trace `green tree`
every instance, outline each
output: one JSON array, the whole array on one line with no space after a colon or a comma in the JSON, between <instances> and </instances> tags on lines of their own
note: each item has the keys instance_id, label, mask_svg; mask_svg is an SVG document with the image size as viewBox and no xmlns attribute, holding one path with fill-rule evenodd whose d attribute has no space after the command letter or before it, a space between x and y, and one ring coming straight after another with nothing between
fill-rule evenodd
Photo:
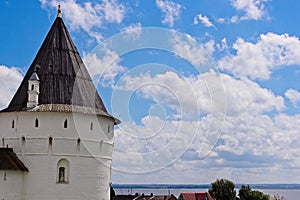
<instances>
[{"instance_id":1,"label":"green tree","mask_svg":"<svg viewBox=\"0 0 300 200\"><path fill-rule=\"evenodd\" d=\"M270 199L269 195L263 194L263 193L259 191L254 190L250 192L250 196L251 198L249 199L254 200L268 200Z\"/></svg>"},{"instance_id":2,"label":"green tree","mask_svg":"<svg viewBox=\"0 0 300 200\"><path fill-rule=\"evenodd\" d=\"M249 194L250 196L251 189L249 185L245 186L246 185L242 185L239 191L239 194L238 195L240 200L248 200L250 199Z\"/></svg>"},{"instance_id":3,"label":"green tree","mask_svg":"<svg viewBox=\"0 0 300 200\"><path fill-rule=\"evenodd\" d=\"M209 190L210 195L216 200L235 200L236 198L235 184L232 182L228 180L224 179L217 179L215 182L211 183L211 187Z\"/></svg>"},{"instance_id":4,"label":"green tree","mask_svg":"<svg viewBox=\"0 0 300 200\"><path fill-rule=\"evenodd\" d=\"M268 200L270 199L269 195L263 194L262 192L255 190L251 190L250 186L248 184L247 186L243 185L242 185L239 191L239 199L242 200Z\"/></svg>"}]
</instances>

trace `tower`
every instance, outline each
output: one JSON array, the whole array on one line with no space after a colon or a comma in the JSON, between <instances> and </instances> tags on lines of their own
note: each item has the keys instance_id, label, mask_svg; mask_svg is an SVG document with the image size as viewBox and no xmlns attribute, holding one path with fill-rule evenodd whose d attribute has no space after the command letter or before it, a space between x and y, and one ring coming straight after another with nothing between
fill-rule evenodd
<instances>
[{"instance_id":1,"label":"tower","mask_svg":"<svg viewBox=\"0 0 300 200\"><path fill-rule=\"evenodd\" d=\"M39 89L39 80L38 76L35 71L31 76L28 81L28 95L27 108L31 108L36 106L38 105Z\"/></svg>"},{"instance_id":2,"label":"tower","mask_svg":"<svg viewBox=\"0 0 300 200\"><path fill-rule=\"evenodd\" d=\"M21 200L25 199L36 200L71 199L76 200L89 199L108 200L110 192L111 165L113 145L113 126L121 122L108 113L76 48L61 17L60 8L57 16L38 52L19 87L7 108L0 111L0 137L1 141L0 156L0 199L10 199Z\"/></svg>"}]
</instances>

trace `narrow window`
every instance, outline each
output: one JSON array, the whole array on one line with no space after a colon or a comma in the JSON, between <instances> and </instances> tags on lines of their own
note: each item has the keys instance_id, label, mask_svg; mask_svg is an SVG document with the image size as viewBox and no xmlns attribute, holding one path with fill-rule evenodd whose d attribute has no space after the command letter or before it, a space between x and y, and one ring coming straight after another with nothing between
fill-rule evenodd
<instances>
[{"instance_id":1,"label":"narrow window","mask_svg":"<svg viewBox=\"0 0 300 200\"><path fill-rule=\"evenodd\" d=\"M69 181L69 168L70 170L69 161L67 159L63 158L64 159L60 159L57 164L57 183L68 183Z\"/></svg>"},{"instance_id":2,"label":"narrow window","mask_svg":"<svg viewBox=\"0 0 300 200\"><path fill-rule=\"evenodd\" d=\"M4 171L4 175L3 180L6 181L6 177L7 177L6 171Z\"/></svg>"},{"instance_id":3,"label":"narrow window","mask_svg":"<svg viewBox=\"0 0 300 200\"><path fill-rule=\"evenodd\" d=\"M66 120L65 118L64 124L64 128L67 128L68 124L67 118Z\"/></svg>"},{"instance_id":4,"label":"narrow window","mask_svg":"<svg viewBox=\"0 0 300 200\"><path fill-rule=\"evenodd\" d=\"M90 130L93 130L93 122L91 122L90 126Z\"/></svg>"},{"instance_id":5,"label":"narrow window","mask_svg":"<svg viewBox=\"0 0 300 200\"><path fill-rule=\"evenodd\" d=\"M3 136L2 138L2 146L4 149L5 145L5 140Z\"/></svg>"},{"instance_id":6,"label":"narrow window","mask_svg":"<svg viewBox=\"0 0 300 200\"><path fill-rule=\"evenodd\" d=\"M34 84L31 85L31 90L34 90Z\"/></svg>"},{"instance_id":7,"label":"narrow window","mask_svg":"<svg viewBox=\"0 0 300 200\"><path fill-rule=\"evenodd\" d=\"M110 133L110 126L109 124L107 129L108 133Z\"/></svg>"},{"instance_id":8,"label":"narrow window","mask_svg":"<svg viewBox=\"0 0 300 200\"><path fill-rule=\"evenodd\" d=\"M49 137L49 146L52 146L53 140L53 138L51 137Z\"/></svg>"},{"instance_id":9,"label":"narrow window","mask_svg":"<svg viewBox=\"0 0 300 200\"><path fill-rule=\"evenodd\" d=\"M65 167L59 167L59 178L58 182L61 183L62 183L66 182L65 177Z\"/></svg>"},{"instance_id":10,"label":"narrow window","mask_svg":"<svg viewBox=\"0 0 300 200\"><path fill-rule=\"evenodd\" d=\"M22 136L22 144L24 144L26 139L24 138L26 137Z\"/></svg>"},{"instance_id":11,"label":"narrow window","mask_svg":"<svg viewBox=\"0 0 300 200\"><path fill-rule=\"evenodd\" d=\"M52 147L53 139L50 135L48 142L49 143L48 146L48 153L51 154L52 152Z\"/></svg>"},{"instance_id":12,"label":"narrow window","mask_svg":"<svg viewBox=\"0 0 300 200\"><path fill-rule=\"evenodd\" d=\"M22 149L22 157L24 155L25 151L25 143L26 141L25 136L22 136L21 142L22 141L21 143L22 145L21 151Z\"/></svg>"},{"instance_id":13,"label":"narrow window","mask_svg":"<svg viewBox=\"0 0 300 200\"><path fill-rule=\"evenodd\" d=\"M14 128L15 126L15 122L16 121L12 120L12 126L10 127Z\"/></svg>"},{"instance_id":14,"label":"narrow window","mask_svg":"<svg viewBox=\"0 0 300 200\"><path fill-rule=\"evenodd\" d=\"M39 121L36 117L35 122L35 127L39 127Z\"/></svg>"},{"instance_id":15,"label":"narrow window","mask_svg":"<svg viewBox=\"0 0 300 200\"><path fill-rule=\"evenodd\" d=\"M79 153L80 149L80 143L81 141L79 137L77 140L77 150Z\"/></svg>"}]
</instances>

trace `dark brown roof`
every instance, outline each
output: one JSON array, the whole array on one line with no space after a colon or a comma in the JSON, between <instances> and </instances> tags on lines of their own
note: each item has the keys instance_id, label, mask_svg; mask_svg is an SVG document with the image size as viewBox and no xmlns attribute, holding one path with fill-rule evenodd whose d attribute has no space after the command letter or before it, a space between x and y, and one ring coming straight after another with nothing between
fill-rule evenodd
<instances>
[{"instance_id":1,"label":"dark brown roof","mask_svg":"<svg viewBox=\"0 0 300 200\"><path fill-rule=\"evenodd\" d=\"M102 112L111 117L107 112L102 100L98 93L86 68L73 42L61 17L57 17L36 56L28 70L21 84L6 110L5 108L2 112L6 112L21 111L26 109L28 96L27 91L28 85L28 81L34 72L36 71L40 81L39 105L55 104L56 105L67 105L89 107Z\"/></svg>"},{"instance_id":2,"label":"dark brown roof","mask_svg":"<svg viewBox=\"0 0 300 200\"><path fill-rule=\"evenodd\" d=\"M139 196L137 195L117 195L115 196L114 196L110 199L113 200L132 200L136 198L137 197Z\"/></svg>"},{"instance_id":3,"label":"dark brown roof","mask_svg":"<svg viewBox=\"0 0 300 200\"><path fill-rule=\"evenodd\" d=\"M28 171L27 167L26 167L13 151L13 149L11 148L0 148L0 170L7 170L24 171Z\"/></svg>"}]
</instances>

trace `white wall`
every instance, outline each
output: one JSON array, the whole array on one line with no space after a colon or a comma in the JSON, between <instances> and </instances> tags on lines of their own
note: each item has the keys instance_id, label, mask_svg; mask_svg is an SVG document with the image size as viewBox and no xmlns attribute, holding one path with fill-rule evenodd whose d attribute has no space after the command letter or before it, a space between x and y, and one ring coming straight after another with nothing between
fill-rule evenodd
<instances>
[{"instance_id":1,"label":"white wall","mask_svg":"<svg viewBox=\"0 0 300 200\"><path fill-rule=\"evenodd\" d=\"M25 188L24 188L26 184L26 172L16 171L5 171L1 170L0 173L0 199L3 200L24 200L25 198Z\"/></svg>"},{"instance_id":2,"label":"white wall","mask_svg":"<svg viewBox=\"0 0 300 200\"><path fill-rule=\"evenodd\" d=\"M2 137L5 142L4 146L12 147L14 151L27 167L30 171L27 176L26 199L34 200L71 199L99 199L104 200L109 199L109 190L111 161L113 145L113 127L114 121L107 117L74 113L40 112L17 112L13 113L0 113L0 144L2 147ZM70 176L69 183L57 183L57 162L62 158L68 159L70 166ZM68 121L68 127L64 129L64 122L66 118ZM39 127L35 127L35 119L39 119ZM49 143L49 137L53 138L51 146ZM15 125L12 129L12 120L15 120ZM90 130L91 122L93 122L93 130ZM108 126L110 126L110 133L108 133ZM4 190L0 187L0 193Z\"/></svg>"}]
</instances>

